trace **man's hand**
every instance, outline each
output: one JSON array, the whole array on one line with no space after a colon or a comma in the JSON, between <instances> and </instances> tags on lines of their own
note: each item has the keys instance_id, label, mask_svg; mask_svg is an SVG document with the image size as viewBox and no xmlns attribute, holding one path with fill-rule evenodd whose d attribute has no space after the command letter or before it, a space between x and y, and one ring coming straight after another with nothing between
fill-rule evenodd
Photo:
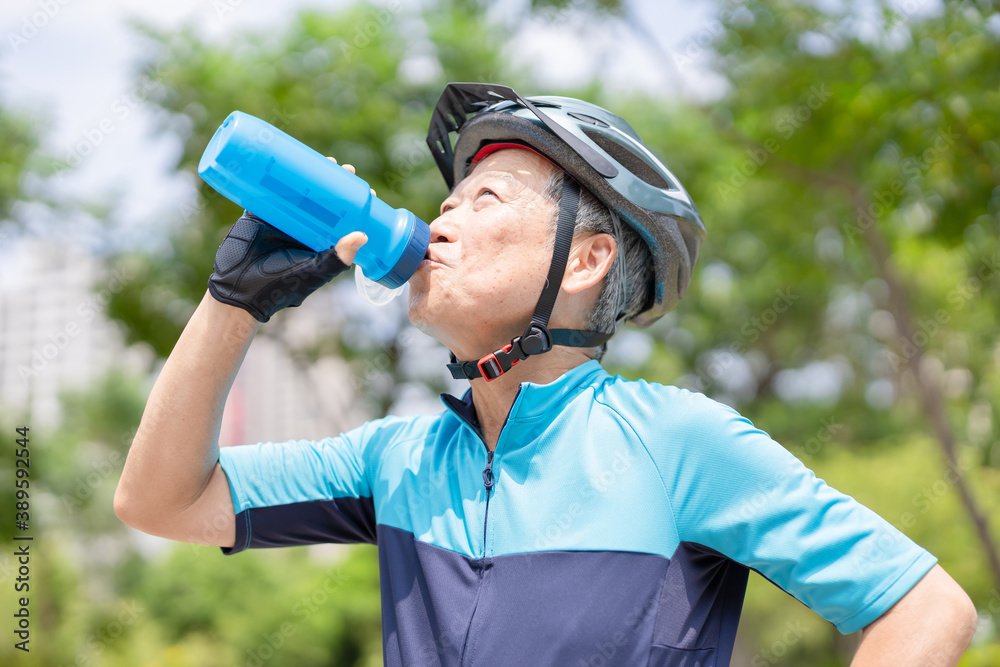
<instances>
[{"instance_id":1,"label":"man's hand","mask_svg":"<svg viewBox=\"0 0 1000 667\"><path fill-rule=\"evenodd\" d=\"M260 322L267 322L274 313L283 308L299 306L306 297L348 268L361 245L367 241L367 237L359 232L348 234L337 243L336 247L318 253L248 211L235 223L219 248L209 283L209 291L216 300L245 310ZM345 169L354 174L354 166L344 165Z\"/></svg>"},{"instance_id":2,"label":"man's hand","mask_svg":"<svg viewBox=\"0 0 1000 667\"><path fill-rule=\"evenodd\" d=\"M283 308L299 306L307 296L347 268L348 264L342 261L334 248L317 253L249 212L245 213L233 226L218 250L212 275L209 281L209 290L214 298L223 303L243 308L261 322L267 322L274 313Z\"/></svg>"},{"instance_id":3,"label":"man's hand","mask_svg":"<svg viewBox=\"0 0 1000 667\"><path fill-rule=\"evenodd\" d=\"M851 667L952 667L957 664L972 638L977 624L976 610L966 593L941 567L936 564L911 590L883 615L864 629L859 647Z\"/></svg>"}]
</instances>

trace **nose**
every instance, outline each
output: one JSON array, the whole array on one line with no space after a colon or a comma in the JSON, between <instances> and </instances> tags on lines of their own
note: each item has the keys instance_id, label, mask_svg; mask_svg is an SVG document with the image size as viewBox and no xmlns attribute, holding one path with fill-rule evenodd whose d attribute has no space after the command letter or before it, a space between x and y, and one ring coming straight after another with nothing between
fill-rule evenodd
<instances>
[{"instance_id":1,"label":"nose","mask_svg":"<svg viewBox=\"0 0 1000 667\"><path fill-rule=\"evenodd\" d=\"M454 222L449 217L447 213L439 216L430 223L430 243L448 243L456 240L457 228Z\"/></svg>"}]
</instances>

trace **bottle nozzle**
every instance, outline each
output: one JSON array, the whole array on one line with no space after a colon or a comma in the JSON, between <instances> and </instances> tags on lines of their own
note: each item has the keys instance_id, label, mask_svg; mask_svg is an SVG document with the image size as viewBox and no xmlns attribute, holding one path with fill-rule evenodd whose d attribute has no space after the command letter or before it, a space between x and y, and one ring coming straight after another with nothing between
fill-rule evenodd
<instances>
[{"instance_id":1,"label":"bottle nozzle","mask_svg":"<svg viewBox=\"0 0 1000 667\"><path fill-rule=\"evenodd\" d=\"M374 305L380 306L388 304L390 302L403 291L405 284L395 288L389 288L366 277L360 265L355 264L355 281L358 292L365 301Z\"/></svg>"}]
</instances>

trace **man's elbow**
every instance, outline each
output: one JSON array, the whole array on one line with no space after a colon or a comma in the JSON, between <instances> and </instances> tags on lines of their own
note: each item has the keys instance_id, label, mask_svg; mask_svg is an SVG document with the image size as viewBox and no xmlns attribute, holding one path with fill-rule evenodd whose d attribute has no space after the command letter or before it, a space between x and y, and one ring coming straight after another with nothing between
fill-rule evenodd
<instances>
[{"instance_id":1,"label":"man's elbow","mask_svg":"<svg viewBox=\"0 0 1000 667\"><path fill-rule=\"evenodd\" d=\"M135 505L131 500L128 493L125 489L123 483L120 482L117 488L114 496L113 505L114 512L120 521L129 526L138 529L137 523L140 522L139 514L136 510Z\"/></svg>"},{"instance_id":2,"label":"man's elbow","mask_svg":"<svg viewBox=\"0 0 1000 667\"><path fill-rule=\"evenodd\" d=\"M966 592L956 583L947 593L942 601L942 606L946 611L950 626L957 641L961 642L964 647L969 645L978 626L978 615L976 607Z\"/></svg>"},{"instance_id":3,"label":"man's elbow","mask_svg":"<svg viewBox=\"0 0 1000 667\"><path fill-rule=\"evenodd\" d=\"M923 632L930 636L936 636L960 651L964 651L971 641L978 625L978 614L975 606L968 595L960 585L949 577L938 578L936 587L924 598L922 607L924 612Z\"/></svg>"},{"instance_id":4,"label":"man's elbow","mask_svg":"<svg viewBox=\"0 0 1000 667\"><path fill-rule=\"evenodd\" d=\"M938 641L948 645L959 657L970 644L978 626L978 616L977 609L964 589L953 580L949 580L940 582L931 599L925 600L924 609L926 613L922 631L928 637L936 637Z\"/></svg>"},{"instance_id":5,"label":"man's elbow","mask_svg":"<svg viewBox=\"0 0 1000 667\"><path fill-rule=\"evenodd\" d=\"M126 483L120 481L113 499L114 513L122 523L137 530L151 534L157 534L151 522L151 512L143 506L141 497L137 497L135 493L130 492Z\"/></svg>"},{"instance_id":6,"label":"man's elbow","mask_svg":"<svg viewBox=\"0 0 1000 667\"><path fill-rule=\"evenodd\" d=\"M915 586L881 617L865 628L852 666L862 666L892 664L921 665L957 665L962 655L970 643L976 630L978 619L976 610L968 595L939 565L935 565Z\"/></svg>"}]
</instances>

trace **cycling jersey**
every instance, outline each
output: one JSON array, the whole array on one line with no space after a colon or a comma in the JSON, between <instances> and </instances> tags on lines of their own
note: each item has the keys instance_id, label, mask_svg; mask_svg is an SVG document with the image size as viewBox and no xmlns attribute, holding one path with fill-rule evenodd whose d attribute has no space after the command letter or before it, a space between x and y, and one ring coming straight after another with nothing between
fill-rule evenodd
<instances>
[{"instance_id":1,"label":"cycling jersey","mask_svg":"<svg viewBox=\"0 0 1000 667\"><path fill-rule=\"evenodd\" d=\"M441 395L447 409L438 415L378 419L334 438L222 448L219 459L231 485L237 528L233 553L249 548L332 542L365 542L378 544L385 665L715 666L729 664L749 569L755 569L848 634L872 622L903 596L937 560L870 510L828 486L787 451L731 408L684 389L609 376L596 360L575 367L551 384L522 383L492 454L483 443L471 399Z\"/></svg>"}]
</instances>

